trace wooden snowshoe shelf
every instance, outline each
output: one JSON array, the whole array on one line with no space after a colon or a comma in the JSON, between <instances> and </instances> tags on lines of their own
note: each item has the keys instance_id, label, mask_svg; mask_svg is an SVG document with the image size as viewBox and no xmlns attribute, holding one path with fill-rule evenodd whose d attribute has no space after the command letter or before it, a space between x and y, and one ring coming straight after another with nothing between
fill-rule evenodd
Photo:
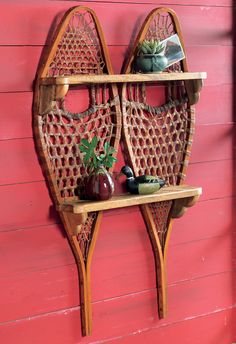
<instances>
[{"instance_id":1,"label":"wooden snowshoe shelf","mask_svg":"<svg viewBox=\"0 0 236 344\"><path fill-rule=\"evenodd\" d=\"M181 199L189 200L185 204L194 205L201 194L203 190L199 187L196 187L184 185L174 186L164 187L157 192L152 194L144 195L138 195L124 194L117 196L115 196L110 199L106 201L88 201L84 200L72 201L66 201L59 206L58 209L60 211L71 212L75 214L88 213L88 212L99 211L114 209L157 202L161 202L169 200L174 200L177 202Z\"/></svg>"},{"instance_id":2,"label":"wooden snowshoe shelf","mask_svg":"<svg viewBox=\"0 0 236 344\"><path fill-rule=\"evenodd\" d=\"M50 77L41 78L39 82L40 86L40 110L43 114L51 109L54 104L51 103L66 96L70 85L108 84L111 83L139 83L143 82L154 83L161 83L179 81L185 81L187 94L189 99L190 105L194 105L199 100L199 94L203 84L202 80L207 78L206 72L173 72L168 73L162 72L163 73L145 74L126 74L110 75L106 74L96 75L78 75Z\"/></svg>"},{"instance_id":3,"label":"wooden snowshoe shelf","mask_svg":"<svg viewBox=\"0 0 236 344\"><path fill-rule=\"evenodd\" d=\"M41 85L70 85L106 83L115 83L138 82L153 82L164 81L162 82L168 81L189 80L193 80L206 79L206 72L169 72L171 73L163 72L158 73L146 74L117 74L109 75L105 74L99 75L76 75L61 77L63 76L55 77L47 77L41 79Z\"/></svg>"},{"instance_id":4,"label":"wooden snowshoe shelf","mask_svg":"<svg viewBox=\"0 0 236 344\"><path fill-rule=\"evenodd\" d=\"M197 103L202 85L202 80L206 78L206 72L188 72L186 59L177 63L166 72L151 74L132 74L132 63L139 44L143 39L164 39L177 32L184 50L183 41L177 18L174 12L166 8L159 8L152 11L146 19L123 69L123 74L114 75L101 27L95 14L92 10L83 6L79 6L68 10L57 30L54 39L38 69L34 97L34 129L37 148L54 203L60 215L77 264L79 274L82 334L89 336L92 332L92 320L90 278L90 267L102 217L102 211L110 209L139 205L143 215L152 245L156 266L159 318L167 316L166 275L166 253L171 230L171 219L181 217L187 208L195 204L201 193L201 188L183 185L190 153L194 128L194 110L191 105ZM91 139L94 135L98 136L104 146L105 141L117 150L122 139L125 149L125 157L132 168L136 176L144 174L156 175L165 180L168 185L154 194L146 195L125 195L116 196L107 201L80 201L75 192L88 173L82 163L82 156L78 146L83 138ZM90 108L82 113L72 113L67 110L64 101L69 89L77 85L88 85ZM151 106L147 103L146 92L150 83L164 84L167 91L162 106ZM120 96L117 87L119 83L121 89ZM124 134L121 140L121 130Z\"/></svg>"}]
</instances>

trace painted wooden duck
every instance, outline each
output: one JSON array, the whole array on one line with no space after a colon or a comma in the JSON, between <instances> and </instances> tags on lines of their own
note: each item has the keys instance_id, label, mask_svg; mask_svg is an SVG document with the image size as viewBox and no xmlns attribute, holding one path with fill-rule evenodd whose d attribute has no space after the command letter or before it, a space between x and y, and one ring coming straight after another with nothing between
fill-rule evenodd
<instances>
[{"instance_id":1,"label":"painted wooden duck","mask_svg":"<svg viewBox=\"0 0 236 344\"><path fill-rule=\"evenodd\" d=\"M127 179L126 178L126 183L127 191L128 191L133 194L150 194L155 192L165 185L165 181L155 176L147 175L143 175L135 177L134 176L132 169L128 166L123 166L120 173L125 175Z\"/></svg>"}]
</instances>

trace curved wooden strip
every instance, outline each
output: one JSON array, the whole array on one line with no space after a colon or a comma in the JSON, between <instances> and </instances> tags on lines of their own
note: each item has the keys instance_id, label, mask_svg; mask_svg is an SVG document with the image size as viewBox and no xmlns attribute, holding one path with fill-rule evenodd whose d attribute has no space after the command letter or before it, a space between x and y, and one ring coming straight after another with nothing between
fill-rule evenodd
<instances>
[{"instance_id":1,"label":"curved wooden strip","mask_svg":"<svg viewBox=\"0 0 236 344\"><path fill-rule=\"evenodd\" d=\"M148 93L151 88L149 84L124 84L122 90L123 129L127 161L133 169L136 176L143 174L157 175L166 180L168 185L178 185L182 183L185 177L190 154L194 127L194 112L190 105L194 102L190 100L188 91L193 86L188 82L170 82L166 90L156 87L157 94L156 99L162 99L161 104L153 105L148 104ZM176 205L182 202L167 201L141 206L142 213L146 224L153 249L156 266L159 318L166 317L167 311L166 272L166 254L172 226L171 218L181 212L183 207L177 209ZM123 68L123 73L128 74L133 72L132 65L139 43L146 39L155 39L162 40L176 33L178 34L184 51L184 45L179 23L176 14L168 8L156 8L146 18ZM169 67L167 71L172 72L187 72L187 58Z\"/></svg>"},{"instance_id":2,"label":"curved wooden strip","mask_svg":"<svg viewBox=\"0 0 236 344\"><path fill-rule=\"evenodd\" d=\"M181 199L173 201L173 205L171 214L172 218L179 218L184 215L187 210L188 207L192 207L198 200L200 196L201 195L197 195L195 196Z\"/></svg>"},{"instance_id":3,"label":"curved wooden strip","mask_svg":"<svg viewBox=\"0 0 236 344\"><path fill-rule=\"evenodd\" d=\"M74 17L80 13L88 13L91 17L95 25L97 33L97 38L99 41L99 45L102 51L106 69L108 74L113 74L113 69L111 63L110 58L106 44L105 39L101 26L95 13L92 9L84 6L76 6L69 9L64 15L62 19L55 32L53 42L49 47L47 52L45 52L45 56L41 65L38 71L38 76L42 78L48 76L51 64L56 55L58 46L60 43L67 29ZM81 74L78 69L69 75L77 74ZM100 71L101 72L96 74L101 74L104 72Z\"/></svg>"},{"instance_id":4,"label":"curved wooden strip","mask_svg":"<svg viewBox=\"0 0 236 344\"><path fill-rule=\"evenodd\" d=\"M34 98L34 128L36 143L53 201L59 210L63 202L67 200L78 200L80 191L82 187L84 177L89 174L82 162L82 155L79 149L79 144L83 138L90 139L95 136L100 137L100 145L98 151L102 150L105 142L109 142L111 146L118 150L121 127L121 115L117 88L115 84L103 85L99 84L89 86L88 90L90 102L89 109L81 115L71 113L67 108L67 96L68 86L41 86L41 79L45 77L83 75L100 75L104 73L109 74L113 72L102 30L94 11L84 6L79 6L69 9L66 13L56 31L52 44L44 56L38 69ZM61 218L77 263L80 280L80 289L82 328L83 335L91 335L92 327L90 284L90 266L103 212L92 212L82 216L59 211Z\"/></svg>"},{"instance_id":5,"label":"curved wooden strip","mask_svg":"<svg viewBox=\"0 0 236 344\"><path fill-rule=\"evenodd\" d=\"M169 27L165 28L168 30L158 31L160 28L157 23L156 28L153 33L155 37L150 37L157 39L162 40L169 37L173 34L177 33L180 39L180 41L186 56L185 48L184 46L184 42L178 18L175 12L169 8L164 7L160 7L152 10L149 14L144 21L131 50L125 63L123 64L122 71L124 74L128 74L132 72L132 64L133 60L137 53L137 49L140 42L147 38L148 31L153 21L155 21L159 15L166 14L170 17L173 27L171 34L168 31ZM182 61L183 65L183 71L186 72L188 71L187 62L186 58ZM163 24L165 20L164 18Z\"/></svg>"}]
</instances>

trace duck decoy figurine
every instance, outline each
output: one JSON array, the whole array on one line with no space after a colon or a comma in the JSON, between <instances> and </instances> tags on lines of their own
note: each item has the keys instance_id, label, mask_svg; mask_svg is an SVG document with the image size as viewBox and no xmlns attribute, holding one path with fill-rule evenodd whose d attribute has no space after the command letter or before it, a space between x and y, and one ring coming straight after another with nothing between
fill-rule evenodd
<instances>
[{"instance_id":1,"label":"duck decoy figurine","mask_svg":"<svg viewBox=\"0 0 236 344\"><path fill-rule=\"evenodd\" d=\"M143 175L135 177L134 176L132 169L128 166L123 166L121 169L120 174L124 174L126 177L126 185L127 191L128 191L133 194L141 194L141 195L154 193L155 192L165 185L165 181L156 176L147 175Z\"/></svg>"}]
</instances>

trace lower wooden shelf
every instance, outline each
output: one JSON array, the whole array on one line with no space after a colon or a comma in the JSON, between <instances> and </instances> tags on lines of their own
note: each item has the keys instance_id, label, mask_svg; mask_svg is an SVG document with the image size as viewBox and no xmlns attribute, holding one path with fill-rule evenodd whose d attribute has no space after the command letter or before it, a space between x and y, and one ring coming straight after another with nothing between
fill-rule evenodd
<instances>
[{"instance_id":1,"label":"lower wooden shelf","mask_svg":"<svg viewBox=\"0 0 236 344\"><path fill-rule=\"evenodd\" d=\"M41 85L67 85L92 84L109 83L144 82L176 81L181 80L195 80L206 79L208 73L204 72L156 72L158 73L146 74L139 74L141 73L133 74L103 74L97 75L93 74L87 75L75 75L67 76L49 77L45 77L40 80Z\"/></svg>"},{"instance_id":2,"label":"lower wooden shelf","mask_svg":"<svg viewBox=\"0 0 236 344\"><path fill-rule=\"evenodd\" d=\"M196 197L200 196L202 192L201 187L197 187L185 185L180 185L176 186L170 186L164 187L157 192L152 194L144 195L138 195L124 194L119 196L115 196L108 200L104 201L89 201L85 200L73 201L66 201L57 207L59 211L71 212L75 214L87 213L89 212L106 210L119 208L145 204L164 201L170 200L181 199Z\"/></svg>"},{"instance_id":3,"label":"lower wooden shelf","mask_svg":"<svg viewBox=\"0 0 236 344\"><path fill-rule=\"evenodd\" d=\"M201 187L197 187L185 185L179 185L177 186L168 186L164 187L155 193L147 195L138 195L124 194L119 196L115 196L106 201L87 201L81 200L73 201L67 200L56 207L59 212L68 236L78 267L80 278L80 289L81 307L82 331L83 335L88 335L92 333L92 316L91 301L90 278L90 269L92 257L100 226L102 215L102 211L106 210L139 205L146 223L153 249L156 267L158 303L159 318L164 318L167 314L167 302L166 261L166 252L171 230L171 219L181 217L185 212L187 208L195 204L202 192ZM154 204L161 227L157 226L151 213L151 204Z\"/></svg>"}]
</instances>

